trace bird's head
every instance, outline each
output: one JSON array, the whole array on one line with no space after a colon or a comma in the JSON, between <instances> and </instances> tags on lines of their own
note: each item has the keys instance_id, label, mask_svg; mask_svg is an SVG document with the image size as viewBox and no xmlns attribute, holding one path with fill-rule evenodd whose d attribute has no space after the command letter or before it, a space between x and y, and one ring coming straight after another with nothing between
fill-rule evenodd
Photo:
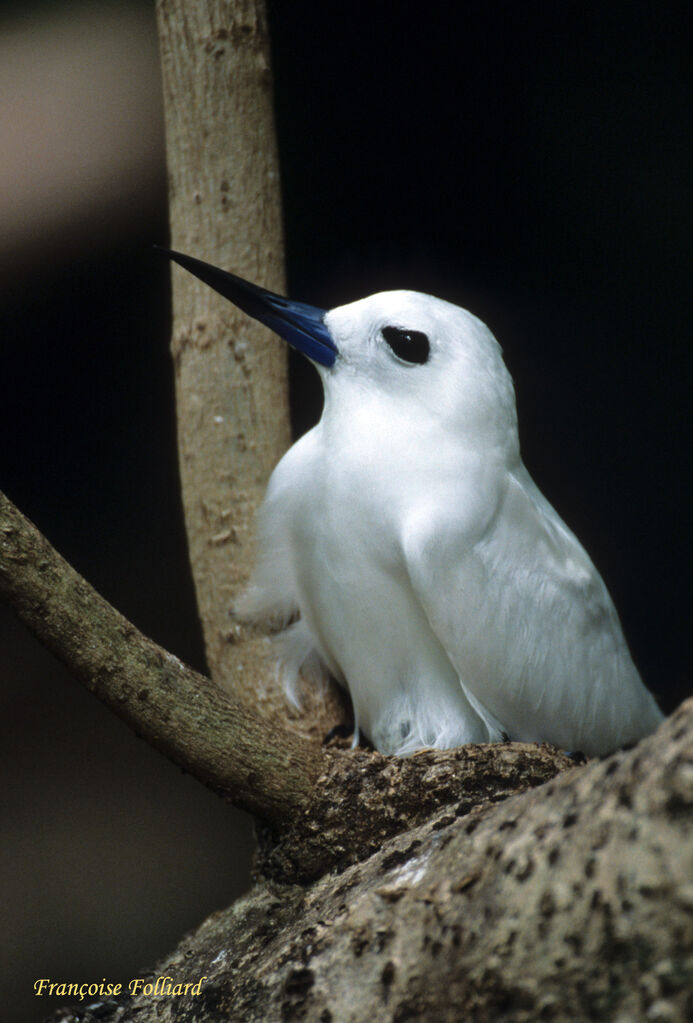
<instances>
[{"instance_id":1,"label":"bird's head","mask_svg":"<svg viewBox=\"0 0 693 1023\"><path fill-rule=\"evenodd\" d=\"M489 329L471 313L448 302L422 293L399 290L379 293L328 311L284 298L194 258L165 250L171 258L254 318L262 322L307 356L320 372L325 392L326 408L347 400L373 398L395 414L402 411L414 420L424 415L456 430L479 429L516 436L514 390L498 344Z\"/></svg>"}]
</instances>

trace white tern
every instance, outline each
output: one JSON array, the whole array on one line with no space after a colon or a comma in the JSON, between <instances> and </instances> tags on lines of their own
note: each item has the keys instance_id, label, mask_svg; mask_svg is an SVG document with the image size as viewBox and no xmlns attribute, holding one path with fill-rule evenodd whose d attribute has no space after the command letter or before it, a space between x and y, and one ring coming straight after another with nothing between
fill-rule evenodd
<instances>
[{"instance_id":1,"label":"white tern","mask_svg":"<svg viewBox=\"0 0 693 1023\"><path fill-rule=\"evenodd\" d=\"M250 584L237 609L246 617L285 627L279 638L288 694L293 697L299 670L309 677L332 676L351 693L357 742L360 729L382 753L408 754L422 747L444 748L496 740L543 741L591 755L603 754L653 731L663 717L631 660L614 605L589 556L533 482L520 457L514 388L491 330L472 314L443 300L410 291L385 292L327 311L281 297L191 257L168 251L170 257L304 353L318 369L324 387L324 409L319 423L292 446L272 473L258 520L258 556Z\"/></svg>"}]
</instances>

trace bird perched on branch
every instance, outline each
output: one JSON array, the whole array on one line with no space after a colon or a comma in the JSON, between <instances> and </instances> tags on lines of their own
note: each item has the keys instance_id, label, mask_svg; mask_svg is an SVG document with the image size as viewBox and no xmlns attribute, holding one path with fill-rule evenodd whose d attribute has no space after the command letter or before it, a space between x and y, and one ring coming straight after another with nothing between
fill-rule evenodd
<instances>
[{"instance_id":1,"label":"bird perched on branch","mask_svg":"<svg viewBox=\"0 0 693 1023\"><path fill-rule=\"evenodd\" d=\"M530 478L520 456L514 389L496 340L480 319L448 302L410 291L384 292L328 311L283 298L191 257L170 251L167 255L256 319L263 322L311 360L321 376L325 400L321 421L289 449L272 474L259 516L257 564L239 609L247 617L286 626L279 640L289 695L294 696L298 671L311 676L332 675L352 695L356 742L362 730L382 753L408 754L422 747L446 747L499 740L546 741L591 755L602 754L653 731L663 717L631 660L613 602L589 556Z\"/></svg>"}]
</instances>

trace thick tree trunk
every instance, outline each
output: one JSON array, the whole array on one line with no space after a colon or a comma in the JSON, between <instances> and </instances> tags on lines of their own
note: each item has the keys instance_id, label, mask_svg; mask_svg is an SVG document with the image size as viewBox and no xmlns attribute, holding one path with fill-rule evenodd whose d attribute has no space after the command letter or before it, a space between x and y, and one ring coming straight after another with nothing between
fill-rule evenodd
<instances>
[{"instance_id":1,"label":"thick tree trunk","mask_svg":"<svg viewBox=\"0 0 693 1023\"><path fill-rule=\"evenodd\" d=\"M294 1020L310 1023L361 1023L366 1020L528 1023L546 1019L568 1023L681 1021L693 1019L693 700L689 700L656 734L632 750L580 767L548 784L494 806L459 814L453 803L424 824L388 842L368 860L322 878L308 889L264 881L227 911L213 915L145 978L153 986L160 975L177 984L201 982L199 994L159 995L145 992L113 1002L118 1023L182 1021L265 1023Z\"/></svg>"}]
</instances>

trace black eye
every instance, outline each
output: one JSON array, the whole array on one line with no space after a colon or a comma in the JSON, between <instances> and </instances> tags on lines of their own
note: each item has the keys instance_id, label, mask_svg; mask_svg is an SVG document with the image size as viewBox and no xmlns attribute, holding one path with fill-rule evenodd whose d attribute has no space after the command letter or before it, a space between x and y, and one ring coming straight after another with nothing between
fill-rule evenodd
<instances>
[{"instance_id":1,"label":"black eye","mask_svg":"<svg viewBox=\"0 0 693 1023\"><path fill-rule=\"evenodd\" d=\"M427 336L424 332L403 329L392 326L382 328L382 336L397 357L412 364L425 364L428 360L430 353L430 344Z\"/></svg>"}]
</instances>

